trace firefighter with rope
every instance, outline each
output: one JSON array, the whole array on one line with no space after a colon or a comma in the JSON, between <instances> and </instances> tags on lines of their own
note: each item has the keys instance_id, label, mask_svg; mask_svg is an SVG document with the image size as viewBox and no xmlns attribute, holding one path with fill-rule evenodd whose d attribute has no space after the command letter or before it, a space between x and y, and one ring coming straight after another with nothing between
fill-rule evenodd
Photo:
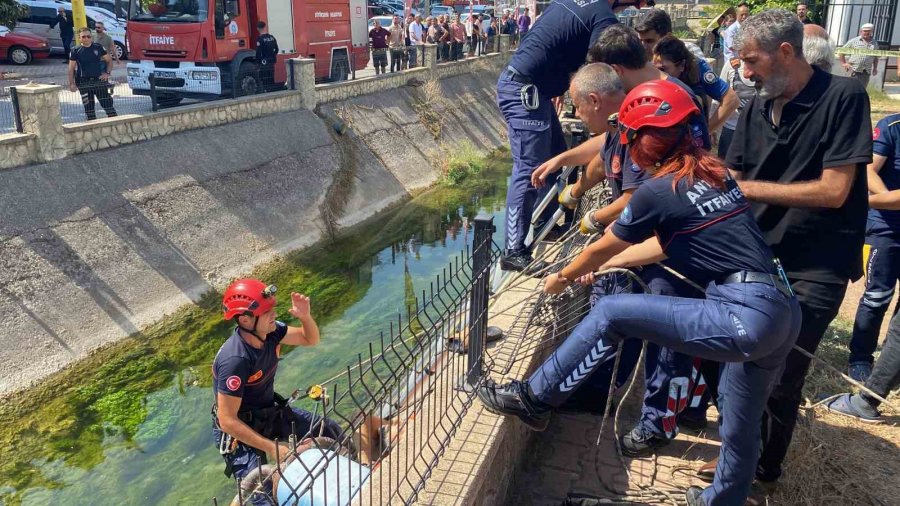
<instances>
[{"instance_id":1,"label":"firefighter with rope","mask_svg":"<svg viewBox=\"0 0 900 506\"><path fill-rule=\"evenodd\" d=\"M636 86L624 99L618 118L621 142L629 144L632 159L652 176L638 188L608 233L590 245L573 261L545 280L544 292L557 295L577 279L599 269L643 265L667 259L670 266L707 288L703 299L640 294L627 294L604 297L556 350L527 380L500 384L488 380L476 391L487 409L500 414L517 416L532 429L545 430L553 407L561 405L599 364L616 352L617 343L632 335L686 354L723 362L720 390L723 414L720 457L714 483L708 488L690 487L685 494L688 505L742 505L750 492L760 448L760 422L767 399L799 332L801 310L784 274L765 241L736 182L729 175L722 161L690 142L688 120L700 111L684 88L667 81L653 81Z\"/></svg>"},{"instance_id":2,"label":"firefighter with rope","mask_svg":"<svg viewBox=\"0 0 900 506\"><path fill-rule=\"evenodd\" d=\"M291 315L300 321L301 327L289 326L276 319L276 287L255 279L240 279L231 284L225 291L223 299L224 319L236 321L236 328L217 353L212 367L215 399L212 411L214 440L226 463L225 476L241 479L266 462L266 454L283 458L296 451L287 444L292 434L297 442L310 437L322 436L341 441L342 429L336 422L290 406L286 400L275 392L274 384L280 345L315 346L320 340L318 325L311 314L310 299L298 293L291 293ZM263 493L256 493L249 499L253 505L270 505L273 501Z\"/></svg>"}]
</instances>

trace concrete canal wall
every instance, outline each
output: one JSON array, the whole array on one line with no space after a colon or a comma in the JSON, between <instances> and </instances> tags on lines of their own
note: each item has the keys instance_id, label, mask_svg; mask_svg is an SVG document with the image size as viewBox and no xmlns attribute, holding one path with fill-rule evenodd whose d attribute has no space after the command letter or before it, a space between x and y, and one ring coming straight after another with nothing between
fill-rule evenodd
<instances>
[{"instance_id":1,"label":"concrete canal wall","mask_svg":"<svg viewBox=\"0 0 900 506\"><path fill-rule=\"evenodd\" d=\"M433 185L440 177L437 160L464 141L486 150L505 145L505 127L495 104L494 84L508 56L500 54L463 62L434 65L418 71L337 85L315 86L315 92L285 92L170 110L156 115L105 120L43 132L0 136L0 213L0 309L6 320L0 344L0 394L23 389L100 347L127 336L282 253L313 244L344 227L356 224L406 197L411 192ZM47 114L37 110L28 113L25 121L51 123Z\"/></svg>"}]
</instances>

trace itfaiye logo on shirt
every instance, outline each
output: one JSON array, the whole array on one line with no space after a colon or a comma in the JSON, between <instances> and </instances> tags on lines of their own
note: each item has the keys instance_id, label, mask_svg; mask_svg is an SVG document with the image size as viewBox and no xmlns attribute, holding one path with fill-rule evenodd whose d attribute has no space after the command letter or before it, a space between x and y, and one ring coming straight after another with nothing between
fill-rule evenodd
<instances>
[{"instance_id":1,"label":"itfaiye logo on shirt","mask_svg":"<svg viewBox=\"0 0 900 506\"><path fill-rule=\"evenodd\" d=\"M632 212L628 204L621 213L618 221L623 224L626 225L630 223L632 219Z\"/></svg>"}]
</instances>

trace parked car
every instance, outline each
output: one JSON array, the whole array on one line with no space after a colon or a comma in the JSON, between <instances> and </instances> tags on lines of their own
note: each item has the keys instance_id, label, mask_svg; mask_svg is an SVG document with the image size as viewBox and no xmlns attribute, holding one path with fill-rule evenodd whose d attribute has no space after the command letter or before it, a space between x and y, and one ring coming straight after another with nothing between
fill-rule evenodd
<instances>
[{"instance_id":1,"label":"parked car","mask_svg":"<svg viewBox=\"0 0 900 506\"><path fill-rule=\"evenodd\" d=\"M50 45L47 39L27 32L14 32L9 30L6 26L0 25L0 58L6 58L10 63L18 65L24 65L29 63L35 58L47 58L50 54Z\"/></svg>"},{"instance_id":2,"label":"parked car","mask_svg":"<svg viewBox=\"0 0 900 506\"><path fill-rule=\"evenodd\" d=\"M383 28L389 29L393 21L393 16L374 16L368 20L368 27L370 31L374 26L374 21L378 20Z\"/></svg>"},{"instance_id":3,"label":"parked car","mask_svg":"<svg viewBox=\"0 0 900 506\"><path fill-rule=\"evenodd\" d=\"M113 0L84 0L84 5L87 7L92 7L101 8L109 12L113 17L122 20L127 20L128 1L120 0L118 2Z\"/></svg>"},{"instance_id":4,"label":"parked car","mask_svg":"<svg viewBox=\"0 0 900 506\"><path fill-rule=\"evenodd\" d=\"M431 11L430 15L433 16L445 15L446 16L451 16L455 14L455 12L453 8L449 6L440 5L436 5L431 7Z\"/></svg>"},{"instance_id":5,"label":"parked car","mask_svg":"<svg viewBox=\"0 0 900 506\"><path fill-rule=\"evenodd\" d=\"M70 3L47 0L17 0L19 4L27 7L27 13L18 20L16 32L28 32L48 39L52 53L60 54L64 51L58 25L55 26L58 8L62 7L66 10L68 17L72 16ZM93 30L97 21L102 21L106 27L108 33L113 39L119 59L127 59L125 36L125 25L123 21L117 20L107 11L94 7L85 7L87 26Z\"/></svg>"}]
</instances>

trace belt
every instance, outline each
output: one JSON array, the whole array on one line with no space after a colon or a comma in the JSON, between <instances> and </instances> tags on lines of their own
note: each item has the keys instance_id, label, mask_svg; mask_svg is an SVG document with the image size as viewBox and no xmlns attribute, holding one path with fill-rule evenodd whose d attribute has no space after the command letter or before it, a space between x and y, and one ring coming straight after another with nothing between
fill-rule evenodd
<instances>
[{"instance_id":1,"label":"belt","mask_svg":"<svg viewBox=\"0 0 900 506\"><path fill-rule=\"evenodd\" d=\"M777 275L759 272L747 271L739 271L725 277L719 284L746 283L761 283L769 285L775 288L784 295L789 298L793 296L790 289Z\"/></svg>"},{"instance_id":2,"label":"belt","mask_svg":"<svg viewBox=\"0 0 900 506\"><path fill-rule=\"evenodd\" d=\"M532 84L531 78L525 76L518 72L514 67L508 66L505 72L506 77L510 80L522 84Z\"/></svg>"}]
</instances>

